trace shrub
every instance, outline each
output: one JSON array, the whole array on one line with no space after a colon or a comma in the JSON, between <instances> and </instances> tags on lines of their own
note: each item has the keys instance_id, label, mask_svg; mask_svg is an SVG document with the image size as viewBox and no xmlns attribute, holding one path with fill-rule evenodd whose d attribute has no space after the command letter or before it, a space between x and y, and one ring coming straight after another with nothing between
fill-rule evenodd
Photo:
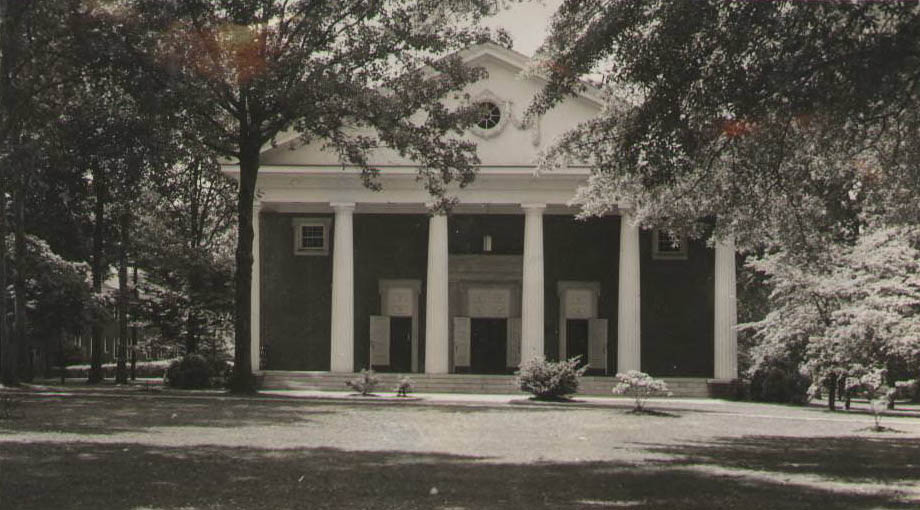
<instances>
[{"instance_id":1,"label":"shrub","mask_svg":"<svg viewBox=\"0 0 920 510\"><path fill-rule=\"evenodd\" d=\"M359 377L346 382L345 384L363 396L367 396L371 394L375 388L379 385L379 379L375 374L373 370L362 369Z\"/></svg>"},{"instance_id":2,"label":"shrub","mask_svg":"<svg viewBox=\"0 0 920 510\"><path fill-rule=\"evenodd\" d=\"M810 384L810 380L796 369L792 369L781 366L770 366L759 370L751 377L750 392L752 400L767 402L802 404L807 403Z\"/></svg>"},{"instance_id":3,"label":"shrub","mask_svg":"<svg viewBox=\"0 0 920 510\"><path fill-rule=\"evenodd\" d=\"M580 356L565 360L555 362L547 360L541 356L522 363L516 375L518 384L521 390L531 393L538 400L561 400L577 392L580 378L588 368L587 364L579 369Z\"/></svg>"},{"instance_id":4,"label":"shrub","mask_svg":"<svg viewBox=\"0 0 920 510\"><path fill-rule=\"evenodd\" d=\"M860 386L868 398L875 422L873 430L878 431L883 431L884 429L880 424L882 416L888 408L894 397L894 390L888 387L885 382L886 372L884 369L875 369L870 371L859 379Z\"/></svg>"},{"instance_id":5,"label":"shrub","mask_svg":"<svg viewBox=\"0 0 920 510\"><path fill-rule=\"evenodd\" d=\"M412 379L408 376L404 376L399 380L397 385L395 389L398 397L407 397L409 393L413 391L414 385Z\"/></svg>"},{"instance_id":6,"label":"shrub","mask_svg":"<svg viewBox=\"0 0 920 510\"><path fill-rule=\"evenodd\" d=\"M186 389L195 389L206 388L210 386L211 372L211 368L210 364L203 356L196 354L191 354L171 363L166 372L164 382L170 387Z\"/></svg>"},{"instance_id":7,"label":"shrub","mask_svg":"<svg viewBox=\"0 0 920 510\"><path fill-rule=\"evenodd\" d=\"M650 397L659 395L668 396L672 394L663 380L653 378L648 374L635 370L631 370L626 373L618 373L616 376L617 384L612 390L613 394L630 396L634 398L635 404L633 412L640 412L644 411L646 402Z\"/></svg>"}]
</instances>

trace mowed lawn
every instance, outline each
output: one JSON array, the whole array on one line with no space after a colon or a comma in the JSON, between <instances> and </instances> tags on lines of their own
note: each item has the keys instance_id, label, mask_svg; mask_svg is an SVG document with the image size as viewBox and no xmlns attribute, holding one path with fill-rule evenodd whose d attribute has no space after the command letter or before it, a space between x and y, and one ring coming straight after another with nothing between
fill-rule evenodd
<instances>
[{"instance_id":1,"label":"mowed lawn","mask_svg":"<svg viewBox=\"0 0 920 510\"><path fill-rule=\"evenodd\" d=\"M874 433L866 430L872 417L783 406L708 401L671 401L657 405L660 415L629 415L626 400L616 407L574 407L515 405L464 405L340 403L276 398L137 394L129 396L40 395L24 393L13 419L0 420L0 509L297 509L338 508L477 509L507 508L764 509L920 509L920 419L887 417L882 423L900 432Z\"/></svg>"}]
</instances>

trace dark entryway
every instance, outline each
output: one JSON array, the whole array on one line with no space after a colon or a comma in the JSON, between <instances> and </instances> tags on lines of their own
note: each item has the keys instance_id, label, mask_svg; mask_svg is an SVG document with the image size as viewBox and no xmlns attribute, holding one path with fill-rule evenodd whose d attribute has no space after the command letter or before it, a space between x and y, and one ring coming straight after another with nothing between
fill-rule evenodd
<instances>
[{"instance_id":1,"label":"dark entryway","mask_svg":"<svg viewBox=\"0 0 920 510\"><path fill-rule=\"evenodd\" d=\"M390 322L390 370L394 372L411 372L412 330L412 317L391 317Z\"/></svg>"},{"instance_id":2,"label":"dark entryway","mask_svg":"<svg viewBox=\"0 0 920 510\"><path fill-rule=\"evenodd\" d=\"M576 356L581 356L580 360L579 367L585 365L588 360L588 339L589 335L588 320L584 319L566 319L566 335L565 339L566 347L566 358L572 358Z\"/></svg>"},{"instance_id":3,"label":"dark entryway","mask_svg":"<svg viewBox=\"0 0 920 510\"><path fill-rule=\"evenodd\" d=\"M485 374L503 374L507 372L506 362L507 342L507 320L503 318L473 318L471 322L470 341L471 354L470 367L472 373Z\"/></svg>"}]
</instances>

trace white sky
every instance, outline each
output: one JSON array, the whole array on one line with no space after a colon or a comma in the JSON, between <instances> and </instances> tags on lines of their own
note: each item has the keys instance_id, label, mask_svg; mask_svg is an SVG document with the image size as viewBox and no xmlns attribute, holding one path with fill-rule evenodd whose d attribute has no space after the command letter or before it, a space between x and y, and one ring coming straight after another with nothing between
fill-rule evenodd
<instances>
[{"instance_id":1,"label":"white sky","mask_svg":"<svg viewBox=\"0 0 920 510\"><path fill-rule=\"evenodd\" d=\"M513 48L517 51L532 57L535 51L539 47L546 35L548 29L550 17L564 0L531 0L513 4L485 23L488 27L504 27L513 37L514 44Z\"/></svg>"}]
</instances>

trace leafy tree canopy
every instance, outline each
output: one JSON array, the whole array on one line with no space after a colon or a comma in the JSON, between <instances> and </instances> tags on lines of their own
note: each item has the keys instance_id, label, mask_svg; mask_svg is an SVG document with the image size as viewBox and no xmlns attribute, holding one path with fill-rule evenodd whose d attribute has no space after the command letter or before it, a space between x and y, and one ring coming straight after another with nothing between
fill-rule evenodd
<instances>
[{"instance_id":1,"label":"leafy tree canopy","mask_svg":"<svg viewBox=\"0 0 920 510\"><path fill-rule=\"evenodd\" d=\"M235 288L235 364L233 388L244 392L252 387L249 320L252 261L252 208L262 148L290 129L306 140L321 139L341 155L342 161L362 168L365 184L376 188L376 170L369 165L368 152L383 145L418 163L420 181L442 204L450 182L463 185L473 180L476 146L451 135L476 121L475 107L448 108L443 100L484 75L482 70L465 66L455 51L490 37L477 23L493 6L486 0L114 0L101 4L95 19L110 28L112 43L126 68L134 69L137 77L132 88L138 96L160 101L164 110L176 112L187 120L187 135L222 155L238 159L240 171L237 205L237 238Z\"/></svg>"},{"instance_id":2,"label":"leafy tree canopy","mask_svg":"<svg viewBox=\"0 0 920 510\"><path fill-rule=\"evenodd\" d=\"M602 76L609 103L604 114L564 137L545 157L550 168L572 158L592 163L596 171L579 197L589 214L602 212L617 204L631 204L641 222L699 233L705 230L700 218L716 219L716 237L733 232L742 248L764 244L787 247L792 255L824 253L827 242L853 242L867 215L899 224L920 220L915 203L920 190L920 168L915 140L920 132L918 72L920 61L920 6L915 2L793 1L757 2L666 0L635 2L596 0L567 0L555 15L541 65L552 81L531 107L533 112L545 111L581 85L577 78L590 73Z\"/></svg>"},{"instance_id":3,"label":"leafy tree canopy","mask_svg":"<svg viewBox=\"0 0 920 510\"><path fill-rule=\"evenodd\" d=\"M753 371L765 364L788 359L801 364L816 383L833 374L859 376L868 368L885 368L892 377L905 377L920 370L920 249L920 230L915 226L873 227L852 246L835 251L829 256L830 262L822 268L804 267L782 251L752 260L750 266L770 277L772 283L771 310L764 319L744 326L754 331L759 340L753 351Z\"/></svg>"},{"instance_id":4,"label":"leafy tree canopy","mask_svg":"<svg viewBox=\"0 0 920 510\"><path fill-rule=\"evenodd\" d=\"M473 111L447 109L439 100L482 76L482 71L463 66L458 56L446 56L471 44L491 38L488 30L472 28L489 9L487 1L333 1L297 0L254 1L208 0L184 1L139 0L119 3L111 9L112 23L134 29L124 36L134 50L124 55L135 64L142 63L164 101L186 112L188 133L200 138L219 155L239 158L243 167L263 145L271 142L280 133L293 129L306 140L323 139L348 162L365 168L368 184L373 182L374 169L368 166L367 153L381 144L392 148L422 164L424 182L435 195L441 195L449 182L471 180L475 151L472 144L444 137L461 123L473 120ZM410 122L410 117L423 111L424 122ZM375 137L360 132L361 127L373 129Z\"/></svg>"}]
</instances>

